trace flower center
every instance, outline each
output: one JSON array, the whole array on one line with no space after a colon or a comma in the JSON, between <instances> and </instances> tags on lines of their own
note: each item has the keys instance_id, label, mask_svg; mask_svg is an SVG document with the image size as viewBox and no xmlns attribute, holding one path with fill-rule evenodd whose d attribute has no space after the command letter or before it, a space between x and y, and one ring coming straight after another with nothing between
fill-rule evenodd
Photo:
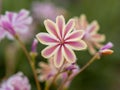
<instances>
[{"instance_id":1,"label":"flower center","mask_svg":"<svg viewBox=\"0 0 120 90\"><path fill-rule=\"evenodd\" d=\"M63 40L61 40L60 43L60 45L64 45L65 41Z\"/></svg>"}]
</instances>

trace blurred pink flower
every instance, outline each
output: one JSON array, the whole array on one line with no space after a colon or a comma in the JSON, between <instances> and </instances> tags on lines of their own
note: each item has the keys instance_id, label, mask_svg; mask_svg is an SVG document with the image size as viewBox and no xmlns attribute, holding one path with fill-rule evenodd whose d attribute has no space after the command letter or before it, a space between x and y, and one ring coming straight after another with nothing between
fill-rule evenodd
<instances>
[{"instance_id":1,"label":"blurred pink flower","mask_svg":"<svg viewBox=\"0 0 120 90\"><path fill-rule=\"evenodd\" d=\"M2 83L0 87L0 90L31 90L31 86L30 85L27 77L22 74L24 73L20 72L12 76L7 80Z\"/></svg>"},{"instance_id":2,"label":"blurred pink flower","mask_svg":"<svg viewBox=\"0 0 120 90\"><path fill-rule=\"evenodd\" d=\"M55 23L52 21L48 19L44 21L45 26L48 33L40 33L36 35L37 39L43 44L47 45L49 46L42 51L42 56L46 58L50 58L50 57L54 56L54 63L56 67L61 67L64 61L64 60L70 63L74 63L76 60L76 56L74 52L72 51L75 50L82 50L86 48L86 45L84 41L80 39L83 37L84 33L84 31L82 30L73 30L75 24L73 19L70 19L66 25L65 24L65 20L63 16L61 15L62 16L57 16L56 21L56 23Z\"/></svg>"},{"instance_id":3,"label":"blurred pink flower","mask_svg":"<svg viewBox=\"0 0 120 90\"><path fill-rule=\"evenodd\" d=\"M99 29L99 23L98 25L97 21L93 21L93 22L89 24L86 19L86 16L85 15L81 15L80 18L76 17L74 18L75 20L75 27L78 31L79 30L83 29L85 31L85 35L84 35L83 39L86 43L88 45L88 49L90 53L91 55L92 53L92 55L96 53L96 52L95 48L99 48L98 49L102 47L102 44L99 44L104 41L105 41L105 36L103 34L99 34L97 33Z\"/></svg>"},{"instance_id":4,"label":"blurred pink flower","mask_svg":"<svg viewBox=\"0 0 120 90\"><path fill-rule=\"evenodd\" d=\"M22 9L19 13L11 12L6 12L4 16L3 14L0 19L0 39L4 38L6 35L9 39L13 39L13 35L14 36L17 34L21 37L25 35L26 34L27 35L29 31L28 28L29 30L29 26L32 22L32 17L28 16L29 15L29 11L28 11L24 9Z\"/></svg>"},{"instance_id":5,"label":"blurred pink flower","mask_svg":"<svg viewBox=\"0 0 120 90\"><path fill-rule=\"evenodd\" d=\"M42 62L39 63L39 65L40 69L37 69L37 73L39 74L38 77L39 81L43 81L41 82L46 81L52 82L51 81L57 72L57 68L54 66L53 62L53 58L50 58L48 61L48 63Z\"/></svg>"},{"instance_id":6,"label":"blurred pink flower","mask_svg":"<svg viewBox=\"0 0 120 90\"><path fill-rule=\"evenodd\" d=\"M34 2L32 6L32 10L33 16L34 17L38 20L43 21L44 19L48 19L55 20L55 19L57 15L62 15L60 14L65 15L66 14L66 10L60 7L55 6L53 3L47 2Z\"/></svg>"},{"instance_id":7,"label":"blurred pink flower","mask_svg":"<svg viewBox=\"0 0 120 90\"><path fill-rule=\"evenodd\" d=\"M47 81L48 83L52 82L53 79L56 74L58 73L59 69L55 67L54 63L53 62L53 57L49 59L48 62L49 63L41 62L39 64L40 69L37 69L37 73L39 74L38 77L39 81ZM68 80L65 85L66 89L70 84L70 83L74 77L79 71L79 67L74 63L74 64L65 63L61 69L60 72L61 72L56 79L56 81L61 80L59 81L64 81L67 77L68 79L68 71L72 72L71 73L71 75L70 75Z\"/></svg>"}]
</instances>

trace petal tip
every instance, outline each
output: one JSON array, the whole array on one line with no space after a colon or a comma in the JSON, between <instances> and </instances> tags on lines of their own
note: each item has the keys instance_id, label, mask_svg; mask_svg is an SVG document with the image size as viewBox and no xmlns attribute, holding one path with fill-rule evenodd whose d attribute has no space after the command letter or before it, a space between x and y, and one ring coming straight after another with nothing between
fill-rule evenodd
<instances>
[{"instance_id":1,"label":"petal tip","mask_svg":"<svg viewBox=\"0 0 120 90\"><path fill-rule=\"evenodd\" d=\"M36 39L39 40L39 37L40 33L36 34Z\"/></svg>"},{"instance_id":2,"label":"petal tip","mask_svg":"<svg viewBox=\"0 0 120 90\"><path fill-rule=\"evenodd\" d=\"M63 61L61 60L59 64L57 63L56 59L54 59L54 63L55 67L59 68L63 65Z\"/></svg>"}]
</instances>

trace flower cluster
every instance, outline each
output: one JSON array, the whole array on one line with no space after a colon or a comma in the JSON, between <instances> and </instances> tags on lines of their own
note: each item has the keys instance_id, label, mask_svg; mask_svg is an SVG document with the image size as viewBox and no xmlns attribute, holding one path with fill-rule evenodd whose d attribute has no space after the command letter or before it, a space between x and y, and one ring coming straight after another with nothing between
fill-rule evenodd
<instances>
[{"instance_id":1,"label":"flower cluster","mask_svg":"<svg viewBox=\"0 0 120 90\"><path fill-rule=\"evenodd\" d=\"M29 33L28 34L29 30L29 26L32 22L32 17L28 16L29 15L29 11L28 11L24 9L22 9L19 13L11 12L6 12L5 15L1 15L0 20L0 39L4 39L2 38L7 37L10 39L14 39L13 38L16 34L20 36L18 37L22 37L21 38L26 36L27 35L28 37Z\"/></svg>"},{"instance_id":2,"label":"flower cluster","mask_svg":"<svg viewBox=\"0 0 120 90\"><path fill-rule=\"evenodd\" d=\"M30 86L29 81L27 77L22 74L24 73L20 72L12 76L7 80L2 83L0 87L0 90L31 90L31 84Z\"/></svg>"},{"instance_id":3,"label":"flower cluster","mask_svg":"<svg viewBox=\"0 0 120 90\"><path fill-rule=\"evenodd\" d=\"M83 39L86 43L88 47L88 49L90 53L90 54L94 55L96 52L95 48L96 48L100 49L102 46L101 42L105 41L105 35L102 35L97 33L99 29L99 25L97 21L95 20L93 21L89 24L86 19L86 16L85 15L81 15L80 18L76 17L74 18L75 20L75 24L76 22L75 27L77 30L81 30L81 29L85 31L85 35L84 35Z\"/></svg>"},{"instance_id":4,"label":"flower cluster","mask_svg":"<svg viewBox=\"0 0 120 90\"><path fill-rule=\"evenodd\" d=\"M46 81L50 83L52 82L58 73L59 75L58 77L57 75L56 81L59 80L64 84L63 86L61 85L59 89L62 90L63 88L67 88L74 77L88 66L90 64L88 64L84 67L81 69L79 69L79 66L75 64L77 59L75 54L73 51L73 50L77 50L78 51L86 49L88 45L88 49L91 55L94 55L92 54L98 55L93 58L95 59L91 59L90 63L92 62L99 57L104 54L112 54L113 51L109 49L113 47L112 43L109 43L105 45L102 45L101 42L103 42L105 40L105 36L97 33L98 29L99 31L99 26L97 22L98 21L94 21L90 24L89 25L87 21L85 15L81 15L80 18L77 18L77 17L70 19L65 25L65 20L63 16L61 15L56 17L56 22L54 22L48 19L44 21L44 24L47 31L47 33L43 33L43 32L37 34L36 37L41 43L47 45L47 47L41 52L43 57L47 58L48 59L48 63L40 62L39 66L42 68L37 70L37 71L39 74L39 80L42 81ZM95 48L98 48L99 50L97 54Z\"/></svg>"},{"instance_id":5,"label":"flower cluster","mask_svg":"<svg viewBox=\"0 0 120 90\"><path fill-rule=\"evenodd\" d=\"M48 61L48 63L42 62L39 63L40 70L39 68L37 69L38 77L39 81L43 81L41 82L46 81L49 83L51 83L53 79L56 75L58 72L58 70L60 74L56 79L56 81L61 81L62 83L65 79L69 78L68 79L64 86L65 88L69 87L70 83L72 80L76 75L79 71L80 70L78 65L74 63L73 64L65 63L61 69L59 67L59 69L55 67L54 63L53 62L53 58L50 58Z\"/></svg>"},{"instance_id":6,"label":"flower cluster","mask_svg":"<svg viewBox=\"0 0 120 90\"><path fill-rule=\"evenodd\" d=\"M47 31L47 33L43 32L41 32L36 35L36 39L34 39L31 48L31 52L29 53L26 48L23 42L29 35L31 32L29 31L31 23L32 23L32 18L33 17L29 16L29 11L23 9L19 12L18 13L12 12L6 12L5 15L1 15L0 18L0 40L1 40L6 37L13 40L15 38L19 43L29 62L32 69L37 88L39 90L40 90L40 85L39 81L43 81L47 82L45 90L49 90L49 89L52 84L56 84L59 87L58 90L62 90L69 87L70 84L74 77L80 73L85 69L94 61L103 55L108 55L113 53L113 50L109 49L113 47L113 44L110 42L105 45L101 44L105 39L105 35L101 34L98 33L99 27L99 25L97 21L93 21L93 22L89 24L86 19L86 15L81 15L80 18L76 17L69 19L67 23L66 24L65 19L63 15L61 15L57 16L58 13L54 14L58 10L50 4L50 6L46 5L47 6L44 6L46 4L40 5L38 3L38 7L33 7L38 10L42 7L46 7L39 12L43 14L43 16L48 17L50 13L52 20L56 15L56 20L53 21L47 18L44 22L45 28ZM7 80L3 81L3 82L0 86L0 90L31 90L31 87L28 80L26 76L24 76L21 72L14 75ZM77 56L75 55L75 51L80 51L85 50L88 49L90 53L90 54L94 55L92 59L90 59L86 65L81 68L77 64ZM39 64L39 68L36 70L35 66L36 56L38 55L37 51L37 47L38 41L43 44L47 46L45 49L43 49L41 53L43 57L47 59L49 61L45 63L41 61ZM47 11L48 15L48 16L46 14ZM38 73L38 77L36 77L37 75ZM50 10L52 9L53 11Z\"/></svg>"}]
</instances>

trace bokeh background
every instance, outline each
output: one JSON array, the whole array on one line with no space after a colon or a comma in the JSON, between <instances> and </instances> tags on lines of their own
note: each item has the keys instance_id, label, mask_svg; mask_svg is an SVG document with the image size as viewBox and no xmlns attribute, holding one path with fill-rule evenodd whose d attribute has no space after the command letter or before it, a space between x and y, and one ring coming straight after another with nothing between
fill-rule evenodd
<instances>
[{"instance_id":1,"label":"bokeh background","mask_svg":"<svg viewBox=\"0 0 120 90\"><path fill-rule=\"evenodd\" d=\"M100 26L100 33L104 33L106 36L106 41L103 43L106 43L110 41L113 42L114 46L113 48L114 52L112 55L103 57L99 60L95 62L88 68L73 80L69 89L70 90L120 90L120 0L2 0L2 12L0 13L4 14L6 10L7 11L18 11L24 8L30 10L32 16L32 8L33 2L37 1L42 2L50 2L54 4L59 7L61 7L66 10L66 14L65 15L67 20L72 17L76 16L80 16L80 14L86 14L88 21L91 22L92 20L96 20L99 22ZM15 41L11 41L7 39L3 39L5 40L0 41L0 80L6 75L6 71L8 77L14 73L21 71L30 79L30 82L32 86L32 90L36 90L33 77L32 72L28 63L22 51ZM87 50L82 52L76 52L78 59L78 61L77 61L81 68L91 57L91 54L90 56ZM45 29L42 23L44 23L41 21L37 21L38 25L32 39L27 42L26 45L28 50L30 51L31 44L35 34L41 31L45 31ZM40 52L44 47L43 45L39 43L37 50L39 53L39 55L36 60L36 67L38 66L38 62L45 59L41 56ZM42 85L44 85L43 82Z\"/></svg>"}]
</instances>

